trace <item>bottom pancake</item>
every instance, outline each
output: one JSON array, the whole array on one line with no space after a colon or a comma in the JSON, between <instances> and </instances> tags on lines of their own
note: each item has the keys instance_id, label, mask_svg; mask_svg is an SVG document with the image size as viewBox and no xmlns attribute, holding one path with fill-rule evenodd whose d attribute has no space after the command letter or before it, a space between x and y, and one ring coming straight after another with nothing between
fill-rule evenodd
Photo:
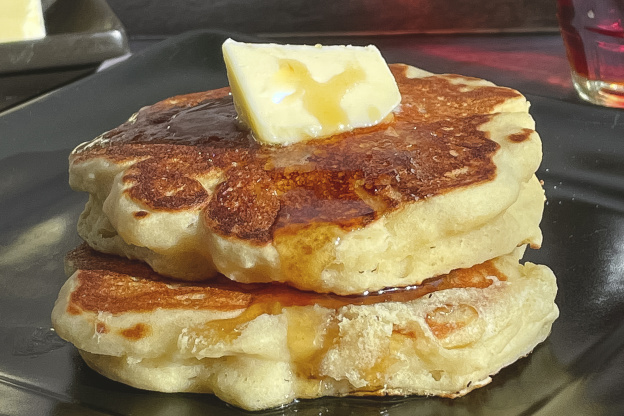
<instances>
[{"instance_id":1,"label":"bottom pancake","mask_svg":"<svg viewBox=\"0 0 624 416\"><path fill-rule=\"evenodd\" d=\"M554 300L557 288L554 275L547 267L531 264L520 265L518 260L522 250L472 267L427 280L418 286L389 290L364 296L341 296L300 291L281 284L240 284L224 278L205 284L187 284L164 279L143 264L96 253L82 246L68 256L68 267L73 273L61 290L52 315L53 325L60 336L74 344L90 367L110 378L139 388L168 392L212 392L225 401L249 410L259 410L286 404L298 398L353 395L434 395L455 398L488 383L491 375L525 355L546 338L558 313Z\"/></svg>"}]
</instances>

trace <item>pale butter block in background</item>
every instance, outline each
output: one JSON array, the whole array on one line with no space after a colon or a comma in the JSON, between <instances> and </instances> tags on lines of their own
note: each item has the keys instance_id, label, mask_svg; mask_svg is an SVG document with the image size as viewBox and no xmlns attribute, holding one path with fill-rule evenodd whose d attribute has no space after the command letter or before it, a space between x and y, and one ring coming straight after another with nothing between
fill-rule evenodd
<instances>
[{"instance_id":1,"label":"pale butter block in background","mask_svg":"<svg viewBox=\"0 0 624 416\"><path fill-rule=\"evenodd\" d=\"M344 46L253 44L242 43L227 39L223 45L223 53L230 85L239 120L249 127L258 141L269 144L287 144L314 138L320 138L361 127L373 126L385 119L400 102L401 97L394 78L378 49L371 45L366 47Z\"/></svg>"},{"instance_id":2,"label":"pale butter block in background","mask_svg":"<svg viewBox=\"0 0 624 416\"><path fill-rule=\"evenodd\" d=\"M41 0L0 0L0 42L8 42L38 39L46 36Z\"/></svg>"}]
</instances>

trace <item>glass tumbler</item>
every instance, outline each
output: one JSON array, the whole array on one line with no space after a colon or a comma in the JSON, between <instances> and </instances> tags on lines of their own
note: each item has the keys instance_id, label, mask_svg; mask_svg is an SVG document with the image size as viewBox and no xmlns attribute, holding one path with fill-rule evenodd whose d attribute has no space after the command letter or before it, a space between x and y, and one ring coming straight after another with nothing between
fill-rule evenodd
<instances>
[{"instance_id":1,"label":"glass tumbler","mask_svg":"<svg viewBox=\"0 0 624 416\"><path fill-rule=\"evenodd\" d=\"M624 0L558 0L557 11L561 33L566 49L568 59L570 64L573 83L580 97L595 104L613 107L624 108Z\"/></svg>"}]
</instances>

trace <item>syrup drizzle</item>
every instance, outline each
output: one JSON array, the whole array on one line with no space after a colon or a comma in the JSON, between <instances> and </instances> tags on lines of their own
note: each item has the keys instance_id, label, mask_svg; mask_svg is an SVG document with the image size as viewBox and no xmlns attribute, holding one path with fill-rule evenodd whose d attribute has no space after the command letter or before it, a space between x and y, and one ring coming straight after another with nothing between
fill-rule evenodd
<instances>
[{"instance_id":1,"label":"syrup drizzle","mask_svg":"<svg viewBox=\"0 0 624 416\"><path fill-rule=\"evenodd\" d=\"M325 135L324 131L333 131L345 129L349 124L349 119L341 104L341 100L349 88L365 79L365 73L363 69L350 64L343 72L335 75L326 82L319 82L313 79L308 69L302 62L292 59L280 59L279 64L279 70L276 75L279 83L283 85L284 91L289 93L280 99L285 102L301 98L304 104L304 108L318 120L322 127L321 136Z\"/></svg>"},{"instance_id":2,"label":"syrup drizzle","mask_svg":"<svg viewBox=\"0 0 624 416\"><path fill-rule=\"evenodd\" d=\"M340 295L299 290L282 283L241 283L230 280L221 275L204 283L185 283L168 279L157 274L143 263L98 253L84 245L68 254L68 258L79 271L78 278L79 284L72 293L69 312L77 315L80 310L118 314L128 312L148 312L157 309L187 309L196 310L207 309L221 311L249 309L251 314L256 316L262 313L278 313L285 307L317 305L331 309L338 309L347 305L368 305L384 302L408 302L441 290L456 288L485 288L490 286L495 279L506 280L506 276L490 261L465 269L452 270L449 274L427 279L420 285L392 288L360 295Z\"/></svg>"},{"instance_id":3,"label":"syrup drizzle","mask_svg":"<svg viewBox=\"0 0 624 416\"><path fill-rule=\"evenodd\" d=\"M170 211L201 208L211 230L227 237L231 236L262 244L271 241L279 234L297 232L303 227L327 224L346 230L358 229L404 204L426 199L457 188L491 180L497 172L492 157L499 148L479 127L490 119L493 108L508 99L518 97L520 93L506 88L486 87L463 91L450 76L419 79L406 79L403 66L391 65L402 96L402 107L391 122L347 132L322 139L281 147L261 146L237 124L235 108L227 89L176 97L143 109L133 119L103 135L100 139L79 148L72 155L72 164L95 157L127 161L138 160L124 180L133 182L127 192L136 202L157 210ZM327 95L334 106L354 74L335 76L321 88L336 89ZM214 191L206 192L196 178L210 176L224 178ZM303 87L312 81L306 77L307 69L291 62L290 67ZM333 122L342 122L340 115ZM309 103L318 101L309 97Z\"/></svg>"}]
</instances>

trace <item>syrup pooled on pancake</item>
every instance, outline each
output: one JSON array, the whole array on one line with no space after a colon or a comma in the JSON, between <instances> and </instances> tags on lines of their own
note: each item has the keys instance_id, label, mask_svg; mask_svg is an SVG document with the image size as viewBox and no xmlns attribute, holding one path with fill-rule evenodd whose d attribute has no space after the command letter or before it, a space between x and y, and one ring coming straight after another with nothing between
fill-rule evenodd
<instances>
[{"instance_id":1,"label":"syrup pooled on pancake","mask_svg":"<svg viewBox=\"0 0 624 416\"><path fill-rule=\"evenodd\" d=\"M218 271L232 279L244 282L287 281L303 289L345 294L386 287L417 284L427 277L476 264L528 242L538 247L541 236L533 217L528 224L516 225L482 248L482 253L463 257L461 261L424 259L425 266L413 274L400 270L370 267L357 270L335 264L339 245L352 233L369 229L372 224L388 228L386 239L396 240L397 228L420 222L433 240L416 243L413 236L392 246L436 245L437 237L472 238L462 234L497 219L492 228L506 229L508 220L500 214L519 203L519 193L530 194L536 208L541 202L534 185L527 185L539 163L539 139L533 130L525 99L517 92L469 78L448 75L409 78L410 67L395 64L392 69L403 99L391 122L287 146L262 146L237 125L235 109L226 89L175 97L142 109L131 120L94 140L78 147L71 156L70 180L74 187L90 192L94 198L83 216L81 234L95 249L145 260L160 273L187 280L206 279ZM193 212L194 217L178 228L161 232L161 237L139 235L163 222L162 216L177 218ZM459 210L440 219L416 217L433 208L415 207L451 194L439 211ZM481 203L487 196L472 196L480 186L497 192L498 200ZM99 176L115 181L101 184L86 176L99 168L106 163L106 172ZM328 269L344 268L348 276L320 277ZM111 222L105 228L116 236L107 240L96 228L105 222ZM411 217L402 226L389 220L393 214ZM372 276L361 280L363 271L375 269L380 278L376 284ZM306 270L302 270L302 257L316 256ZM387 262L405 263L406 254L398 254ZM512 117L495 113L505 109L519 110ZM230 255L239 243L247 253ZM510 169L496 166L510 157ZM195 238L180 245L177 238ZM469 207L475 215L460 213ZM519 160L513 153L526 153ZM209 259L200 265L198 258Z\"/></svg>"},{"instance_id":2,"label":"syrup pooled on pancake","mask_svg":"<svg viewBox=\"0 0 624 416\"><path fill-rule=\"evenodd\" d=\"M541 160L541 144L522 94L478 79L451 75L435 75L402 64L390 66L401 94L401 105L380 124L282 147L261 145L240 124L228 89L178 96L142 109L126 123L77 148L70 156L70 185L91 195L77 226L86 243L66 257L69 278L60 291L51 319L58 334L75 345L88 365L109 378L152 391L213 393L225 401L248 410L261 410L289 403L298 398L353 395L433 395L456 398L490 382L492 375L529 352L546 338L557 315L555 277L547 267L519 262L526 246L540 247L544 192L535 172ZM240 110L242 82L236 78L233 87ZM258 110L258 104L243 103L243 110Z\"/></svg>"},{"instance_id":3,"label":"syrup pooled on pancake","mask_svg":"<svg viewBox=\"0 0 624 416\"><path fill-rule=\"evenodd\" d=\"M207 204L206 213L210 226L221 234L264 243L271 240L275 231L288 227L306 226L318 222L338 224L349 229L361 227L402 203L432 196L456 188L492 179L497 169L491 158L499 146L477 128L490 120L489 113L507 99L519 96L515 91L502 88L471 93L456 93L447 79L426 80L401 78L401 67L394 67L404 101L393 122L337 135L322 141L317 140L281 147L263 146L254 141L250 133L237 128L235 108L225 89L214 92L215 98L187 101L161 112L158 107L143 109L129 122L103 136L98 146L90 145L74 154L75 161L97 155L114 159L147 158L135 164L124 180L132 184L128 192L133 199L153 209L176 210ZM225 178L216 189L212 197L195 178L209 174L217 170ZM452 106L434 98L446 91L445 98Z\"/></svg>"},{"instance_id":4,"label":"syrup pooled on pancake","mask_svg":"<svg viewBox=\"0 0 624 416\"><path fill-rule=\"evenodd\" d=\"M297 398L310 398L332 395L398 395L413 394L457 397L488 383L492 374L527 353L546 337L558 312L553 300L556 292L555 278L546 266L517 264L522 250L486 263L427 280L419 286L363 296L340 296L301 291L278 283L242 284L219 277L212 283L177 283L159 276L144 264L97 253L83 246L67 256L68 269L75 271L62 288L51 318L58 334L76 345L88 365L110 378L144 389L171 392L198 392L213 393L230 403L251 410L259 410L288 403Z\"/></svg>"},{"instance_id":5,"label":"syrup pooled on pancake","mask_svg":"<svg viewBox=\"0 0 624 416\"><path fill-rule=\"evenodd\" d=\"M150 312L158 308L165 309L186 308L184 309L227 311L255 308L265 314L284 307L299 306L318 306L335 309L349 305L369 305L385 302L409 302L436 291L457 288L486 288L496 281L506 281L507 277L490 262L477 265L470 269L457 269L446 275L430 278L420 285L403 288L392 288L363 295L340 296L299 290L280 283L241 284L219 276L208 283L195 284L181 283L159 276L144 264L101 254L83 245L68 254L67 261L71 268L79 271L77 278L79 284L73 291L68 309L69 313L79 314L85 311L96 313Z\"/></svg>"}]
</instances>

